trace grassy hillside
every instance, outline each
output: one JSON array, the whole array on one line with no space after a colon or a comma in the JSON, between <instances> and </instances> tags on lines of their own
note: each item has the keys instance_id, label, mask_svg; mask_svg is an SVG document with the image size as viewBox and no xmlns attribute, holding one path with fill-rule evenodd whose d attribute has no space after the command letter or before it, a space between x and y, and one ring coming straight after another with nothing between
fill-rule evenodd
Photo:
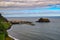
<instances>
[{"instance_id":1,"label":"grassy hillside","mask_svg":"<svg viewBox=\"0 0 60 40\"><path fill-rule=\"evenodd\" d=\"M3 16L2 17L0 13L0 40L11 40L13 39L9 37L7 31L11 26L11 23L7 21L7 18L6 20Z\"/></svg>"}]
</instances>

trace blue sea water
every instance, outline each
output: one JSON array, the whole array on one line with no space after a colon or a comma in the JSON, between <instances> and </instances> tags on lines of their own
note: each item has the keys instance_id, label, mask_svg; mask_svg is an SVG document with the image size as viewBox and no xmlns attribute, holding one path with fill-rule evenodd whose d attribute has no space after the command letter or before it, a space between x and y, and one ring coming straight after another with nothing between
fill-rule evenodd
<instances>
[{"instance_id":1,"label":"blue sea water","mask_svg":"<svg viewBox=\"0 0 60 40\"><path fill-rule=\"evenodd\" d=\"M60 40L60 17L56 17L58 18L54 17L49 18L47 17L50 21L49 23L38 23L34 21L36 21L40 18L38 17L21 17L19 18L6 18L9 20L18 19L16 20L21 20L30 21L34 23L36 25L34 26L24 24L20 25L22 24L17 24L12 26L11 29L8 30L8 34L20 40Z\"/></svg>"}]
</instances>

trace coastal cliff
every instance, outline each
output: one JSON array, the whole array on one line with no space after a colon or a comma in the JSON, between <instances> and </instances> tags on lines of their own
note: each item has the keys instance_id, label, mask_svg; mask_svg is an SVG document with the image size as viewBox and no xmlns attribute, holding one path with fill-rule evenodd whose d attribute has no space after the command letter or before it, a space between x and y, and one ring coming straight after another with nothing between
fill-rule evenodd
<instances>
[{"instance_id":1,"label":"coastal cliff","mask_svg":"<svg viewBox=\"0 0 60 40\"><path fill-rule=\"evenodd\" d=\"M15 20L16 21L12 20L14 21L9 21L4 17L0 14L0 40L14 40L14 39L8 36L8 34L7 30L11 28L12 25L17 24L23 24L34 25L32 22L27 21L23 21Z\"/></svg>"},{"instance_id":2,"label":"coastal cliff","mask_svg":"<svg viewBox=\"0 0 60 40\"><path fill-rule=\"evenodd\" d=\"M8 36L7 30L11 27L11 23L9 22L7 22L9 21L5 18L0 14L0 40L14 40Z\"/></svg>"}]
</instances>

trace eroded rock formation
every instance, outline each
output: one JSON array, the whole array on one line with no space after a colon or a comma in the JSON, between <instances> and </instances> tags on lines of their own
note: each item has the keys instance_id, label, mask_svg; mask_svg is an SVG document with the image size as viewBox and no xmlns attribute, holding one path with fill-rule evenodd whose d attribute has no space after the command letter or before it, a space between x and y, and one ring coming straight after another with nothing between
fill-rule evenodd
<instances>
[{"instance_id":1,"label":"eroded rock formation","mask_svg":"<svg viewBox=\"0 0 60 40\"><path fill-rule=\"evenodd\" d=\"M46 18L42 18L38 19L39 20L35 22L50 22L50 20Z\"/></svg>"}]
</instances>

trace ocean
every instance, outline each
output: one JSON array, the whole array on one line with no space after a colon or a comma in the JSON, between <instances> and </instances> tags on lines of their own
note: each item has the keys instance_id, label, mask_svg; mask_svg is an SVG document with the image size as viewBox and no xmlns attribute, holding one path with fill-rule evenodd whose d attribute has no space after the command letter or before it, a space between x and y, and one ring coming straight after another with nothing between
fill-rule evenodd
<instances>
[{"instance_id":1,"label":"ocean","mask_svg":"<svg viewBox=\"0 0 60 40\"><path fill-rule=\"evenodd\" d=\"M35 25L35 26L28 25L26 24L20 24L12 25L11 29L7 30L9 35L10 35L20 40L60 40L60 17L50 17L52 18L48 17L50 18L46 17L51 21L48 23L41 23L35 22L41 17L12 17L10 18L6 18L9 20L16 20L14 19L19 20L21 20L33 22Z\"/></svg>"}]
</instances>

